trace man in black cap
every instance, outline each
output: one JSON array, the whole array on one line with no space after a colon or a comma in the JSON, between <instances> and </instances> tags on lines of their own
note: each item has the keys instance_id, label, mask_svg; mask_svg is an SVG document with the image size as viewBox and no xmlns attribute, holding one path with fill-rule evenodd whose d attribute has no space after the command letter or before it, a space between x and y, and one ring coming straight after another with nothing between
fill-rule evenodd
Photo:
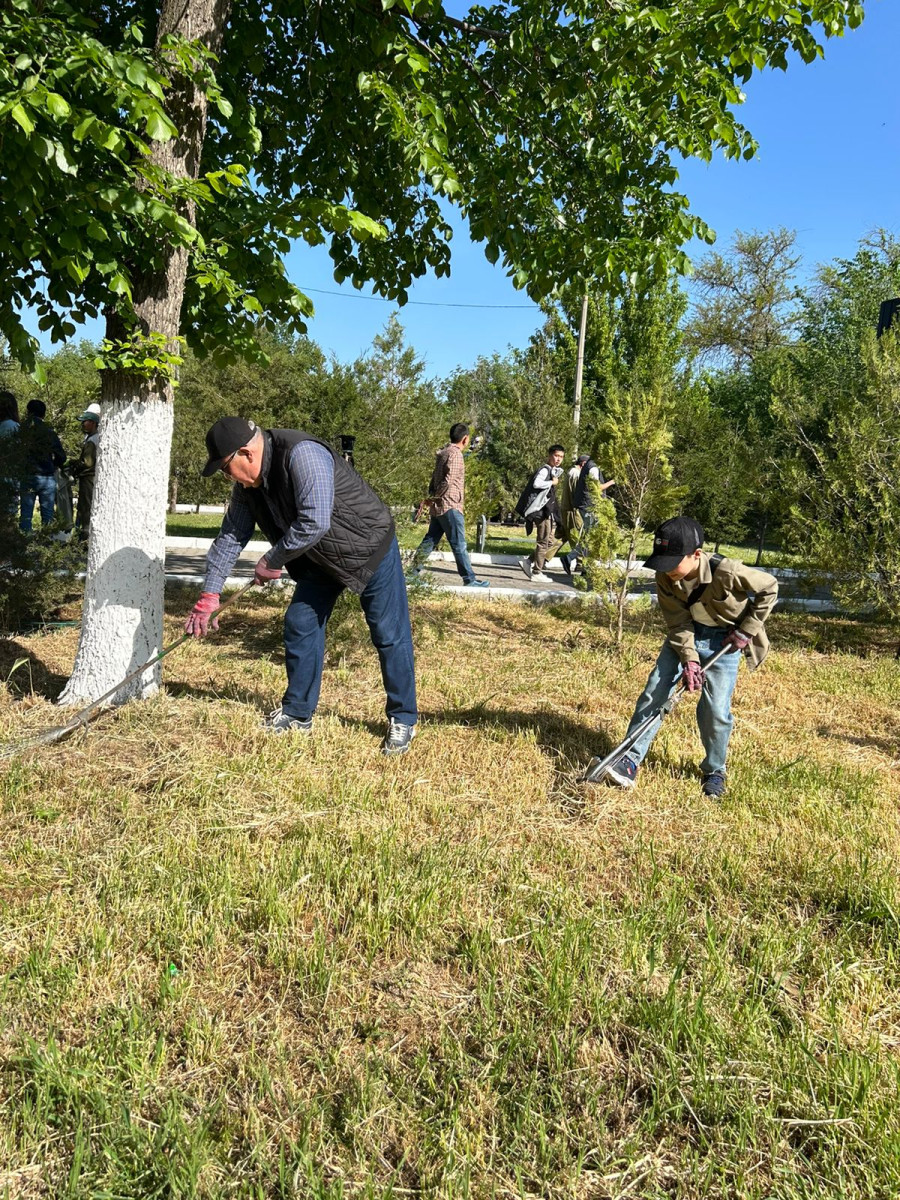
<instances>
[{"instance_id":1,"label":"man in black cap","mask_svg":"<svg viewBox=\"0 0 900 1200\"><path fill-rule=\"evenodd\" d=\"M390 511L343 457L320 439L295 430L263 430L243 418L224 417L205 435L209 459L202 473L208 476L220 470L235 482L221 529L208 554L204 590L185 624L186 631L198 637L206 634L227 576L257 524L273 546L257 563L255 577L260 584L281 577L283 566L297 585L285 615L284 636L288 684L280 707L263 723L268 731L310 733L320 691L324 660L326 626L336 601L346 586L358 594L380 660L389 725L382 749L388 756L406 753L414 736L417 717L413 648L404 575Z\"/></svg>"},{"instance_id":2,"label":"man in black cap","mask_svg":"<svg viewBox=\"0 0 900 1200\"><path fill-rule=\"evenodd\" d=\"M752 671L761 664L770 648L763 624L777 601L778 583L773 576L735 560L703 553L704 530L692 518L674 517L655 530L653 552L644 565L655 570L658 602L667 626L667 638L633 714L626 737L667 700L681 676L688 691L701 691L697 708L697 724L706 754L701 766L703 794L717 799L725 795L726 757L733 720L730 704L742 651ZM656 721L639 739L634 746L608 769L607 778L618 786L633 788L640 765L660 726ZM725 644L730 651L706 672L702 666Z\"/></svg>"}]
</instances>

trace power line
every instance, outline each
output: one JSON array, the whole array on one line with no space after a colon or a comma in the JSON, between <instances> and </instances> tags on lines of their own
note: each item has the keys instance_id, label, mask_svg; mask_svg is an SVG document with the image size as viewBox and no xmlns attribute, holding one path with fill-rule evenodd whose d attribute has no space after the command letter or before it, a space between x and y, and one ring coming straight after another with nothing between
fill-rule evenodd
<instances>
[{"instance_id":1,"label":"power line","mask_svg":"<svg viewBox=\"0 0 900 1200\"><path fill-rule=\"evenodd\" d=\"M447 302L433 302L409 300L402 307L406 307L412 305L438 307L449 307L475 309L539 310L539 306L535 304L523 305L502 305L474 304ZM297 285L302 291L346 298L365 300L371 300L394 304L400 307L396 300L374 295L364 295L353 292L343 292L307 287Z\"/></svg>"}]
</instances>

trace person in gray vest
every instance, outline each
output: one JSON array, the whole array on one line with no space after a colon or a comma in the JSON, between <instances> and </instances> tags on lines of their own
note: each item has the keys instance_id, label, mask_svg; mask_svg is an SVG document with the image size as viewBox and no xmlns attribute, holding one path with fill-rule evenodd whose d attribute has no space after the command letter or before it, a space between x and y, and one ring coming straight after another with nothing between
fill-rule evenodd
<instances>
[{"instance_id":1,"label":"person in gray vest","mask_svg":"<svg viewBox=\"0 0 900 1200\"><path fill-rule=\"evenodd\" d=\"M574 545L571 552L559 556L564 569L569 576L574 575L578 561L585 556L587 536L597 523L590 486L592 482L602 493L615 484L613 480L606 481L600 469L589 455L583 454L578 457L575 464L580 468L578 474L571 486L571 505L575 526L580 528L578 543ZM570 480L574 472L574 468L570 473Z\"/></svg>"},{"instance_id":2,"label":"person in gray vest","mask_svg":"<svg viewBox=\"0 0 900 1200\"><path fill-rule=\"evenodd\" d=\"M380 662L387 701L388 730L382 746L383 754L398 755L408 751L417 723L413 645L404 575L391 512L342 456L322 440L297 430L263 429L240 417L223 417L206 434L208 460L202 472L206 477L220 470L235 483L220 532L208 552L205 586L184 627L193 636L206 635L226 579L257 524L273 547L256 564L255 579L259 583L281 578L283 567L297 584L284 618L284 637L287 686L281 705L263 723L268 732L309 734L319 698L324 662L326 626L337 599L346 587L358 594Z\"/></svg>"}]
</instances>

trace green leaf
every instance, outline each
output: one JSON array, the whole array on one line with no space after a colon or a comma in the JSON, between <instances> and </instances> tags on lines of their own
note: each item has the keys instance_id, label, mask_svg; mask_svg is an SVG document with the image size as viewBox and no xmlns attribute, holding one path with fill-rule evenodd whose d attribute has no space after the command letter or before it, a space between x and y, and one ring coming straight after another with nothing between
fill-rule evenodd
<instances>
[{"instance_id":1,"label":"green leaf","mask_svg":"<svg viewBox=\"0 0 900 1200\"><path fill-rule=\"evenodd\" d=\"M54 92L48 92L46 96L46 105L48 109L53 116L61 119L67 117L71 114L71 108L67 101L60 95Z\"/></svg>"},{"instance_id":2,"label":"green leaf","mask_svg":"<svg viewBox=\"0 0 900 1200\"><path fill-rule=\"evenodd\" d=\"M34 125L26 111L21 104L16 104L10 111L10 115L21 127L29 135L34 129Z\"/></svg>"},{"instance_id":3,"label":"green leaf","mask_svg":"<svg viewBox=\"0 0 900 1200\"><path fill-rule=\"evenodd\" d=\"M153 109L147 117L145 127L147 136L156 141L163 142L168 141L177 134L177 128L161 110Z\"/></svg>"},{"instance_id":4,"label":"green leaf","mask_svg":"<svg viewBox=\"0 0 900 1200\"><path fill-rule=\"evenodd\" d=\"M108 285L113 294L130 296L131 291L129 282L125 276L120 273L116 273L110 279Z\"/></svg>"},{"instance_id":5,"label":"green leaf","mask_svg":"<svg viewBox=\"0 0 900 1200\"><path fill-rule=\"evenodd\" d=\"M148 74L146 65L138 59L130 62L126 70L126 78L137 87L143 87L147 80Z\"/></svg>"}]
</instances>

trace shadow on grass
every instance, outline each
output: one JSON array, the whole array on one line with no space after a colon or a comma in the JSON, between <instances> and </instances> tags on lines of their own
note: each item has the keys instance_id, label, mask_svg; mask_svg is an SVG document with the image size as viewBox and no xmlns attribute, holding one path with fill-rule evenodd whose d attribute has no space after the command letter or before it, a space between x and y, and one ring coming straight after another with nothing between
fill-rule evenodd
<instances>
[{"instance_id":1,"label":"shadow on grass","mask_svg":"<svg viewBox=\"0 0 900 1200\"><path fill-rule=\"evenodd\" d=\"M33 651L13 639L1 639L0 644L0 681L4 682L14 698L19 699L34 694L51 701L57 699L67 681L67 676L53 671L47 667Z\"/></svg>"}]
</instances>

